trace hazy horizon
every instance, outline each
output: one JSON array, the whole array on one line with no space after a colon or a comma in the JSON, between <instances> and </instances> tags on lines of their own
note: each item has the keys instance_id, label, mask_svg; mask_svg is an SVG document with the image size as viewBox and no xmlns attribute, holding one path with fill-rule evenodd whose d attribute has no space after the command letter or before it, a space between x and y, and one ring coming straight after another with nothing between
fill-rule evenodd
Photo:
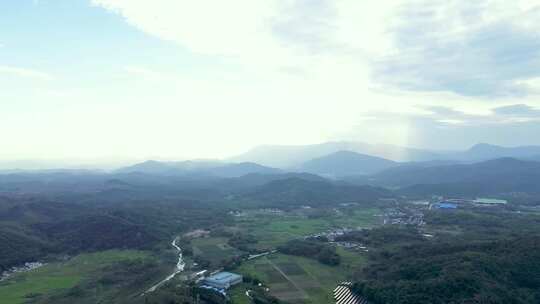
<instances>
[{"instance_id":1,"label":"hazy horizon","mask_svg":"<svg viewBox=\"0 0 540 304\"><path fill-rule=\"evenodd\" d=\"M65 160L111 162L151 159L180 160L199 158L221 159L242 153L259 145L300 145L334 141L349 141L395 145L434 150L462 150L482 142L505 146L540 145L540 33L540 6L534 1L398 1L243 1L221 2L93 0L54 1L46 0L2 1L0 8L0 133L2 139L0 161L21 160Z\"/></svg>"},{"instance_id":2,"label":"hazy horizon","mask_svg":"<svg viewBox=\"0 0 540 304\"><path fill-rule=\"evenodd\" d=\"M259 162L252 159L236 160L236 158L261 149L281 147L287 148L292 147L305 147L339 143L346 143L366 145L374 147L385 147L411 149L423 151L430 153L440 153L444 156L447 153L457 153L467 151L478 145L491 145L493 144L479 142L472 146L461 149L457 148L444 150L439 150L407 146L400 146L389 144L385 144L345 141L332 141L302 145L277 145L270 144L255 146L236 154L229 155L219 158L206 158L194 157L190 158L174 157L165 157L158 155L153 155L138 158L120 157L84 158L61 158L7 159L0 159L0 171L27 170L59 170L63 169L98 170L112 170L148 161L172 162L193 161L211 161L228 163L251 162ZM356 152L372 156L385 157L379 153L361 152ZM498 146L496 147L511 148L526 147L531 145L518 146ZM347 151L351 149L339 149L335 151ZM444 157L439 160L449 159ZM405 159L400 161L407 162ZM331 153L322 153L325 155ZM389 160L393 157L387 157ZM402 157L407 158L404 154Z\"/></svg>"}]
</instances>

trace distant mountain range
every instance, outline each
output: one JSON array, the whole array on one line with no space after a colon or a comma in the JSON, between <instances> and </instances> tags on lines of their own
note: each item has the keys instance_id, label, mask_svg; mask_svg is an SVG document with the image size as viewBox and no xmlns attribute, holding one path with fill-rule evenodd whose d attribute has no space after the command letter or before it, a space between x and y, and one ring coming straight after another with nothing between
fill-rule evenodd
<instances>
[{"instance_id":1,"label":"distant mountain range","mask_svg":"<svg viewBox=\"0 0 540 304\"><path fill-rule=\"evenodd\" d=\"M540 194L540 162L513 158L501 158L473 163L469 162L446 160L401 163L348 151L339 151L326 156L307 161L292 171L287 171L251 163L228 163L209 161L167 162L149 161L122 168L114 172L74 171L67 170L27 171L8 174L0 174L0 192L51 193L59 194L80 192L93 193L102 201L112 198L131 197L135 196L140 199L148 195L159 195L179 194L200 199L220 199L229 195L252 191L247 197L260 201L270 201L278 203L289 202L293 204L295 199L304 202L310 201L322 204L324 200L340 201L349 199L360 193L346 185L380 187L393 190L396 194L410 196L423 196L435 194L449 196L470 196L519 193ZM362 190L368 193L374 188L367 188ZM318 195L322 201L315 200ZM290 180L286 184L283 180ZM343 195L336 194L343 191Z\"/></svg>"},{"instance_id":2,"label":"distant mountain range","mask_svg":"<svg viewBox=\"0 0 540 304\"><path fill-rule=\"evenodd\" d=\"M280 146L276 145L260 146L253 149L243 154L228 159L228 161L241 162L249 161L272 167L285 168L297 167L304 163L313 159L322 157L340 151L349 151L369 155L394 161L422 161L440 159L440 155L434 152L425 150L388 145L374 145L357 142L328 142L319 144L310 145L288 146L284 145Z\"/></svg>"},{"instance_id":3,"label":"distant mountain range","mask_svg":"<svg viewBox=\"0 0 540 304\"><path fill-rule=\"evenodd\" d=\"M444 154L444 159L450 159L470 162L487 160L501 158L531 159L535 158L540 159L540 146L529 146L509 147L505 147L481 143L483 144L478 144L465 151Z\"/></svg>"},{"instance_id":4,"label":"distant mountain range","mask_svg":"<svg viewBox=\"0 0 540 304\"><path fill-rule=\"evenodd\" d=\"M374 145L356 142L329 142L315 145L293 146L263 146L257 147L241 155L229 159L229 161L241 162L246 161L258 163L263 165L285 169L299 167L303 164L317 158L324 157L340 151L348 151L380 158L397 162L420 162L443 161L476 162L499 158L508 157L520 159L525 159L540 160L540 146L505 147L487 144L478 144L467 150L461 151L441 151L422 149L409 148L390 145Z\"/></svg>"},{"instance_id":5,"label":"distant mountain range","mask_svg":"<svg viewBox=\"0 0 540 304\"><path fill-rule=\"evenodd\" d=\"M331 142L318 145L300 146L266 146L257 148L245 154L227 161L204 160L169 162L155 161L151 160L119 169L114 173L140 173L157 175L180 176L195 178L216 177L238 177L249 174L280 174L288 172L309 173L331 178L356 177L356 182L365 181L365 176L377 174L386 170L395 169L397 173L401 170L413 170L450 165L462 165L500 158L512 158L531 161L540 160L540 147L534 146L512 147L503 147L486 144L478 144L465 151L432 151L413 149L384 145L370 145L361 143L341 142ZM347 147L347 150L334 150ZM249 161L239 161L245 158ZM369 153L362 153L357 151L364 151Z\"/></svg>"},{"instance_id":6,"label":"distant mountain range","mask_svg":"<svg viewBox=\"0 0 540 304\"><path fill-rule=\"evenodd\" d=\"M478 144L465 151L433 151L349 142L331 142L325 144L305 146L267 146L257 148L241 156L226 161L214 160L200 160L169 162L150 160L108 172L100 171L76 170L13 171L0 173L0 191L16 191L21 188L31 192L50 191L94 191L105 185L108 191L118 191L135 188L142 184L157 188L169 187L182 182L182 191L200 191L201 195L211 195L203 189L213 189L218 192L239 191L286 179L299 179L314 182L330 182L324 178L344 181L351 184L379 186L399 190L402 194L421 193L474 193L531 192L540 193L540 146L504 147L486 144ZM267 164L281 164L281 167L272 167ZM245 158L250 161L239 161Z\"/></svg>"},{"instance_id":7,"label":"distant mountain range","mask_svg":"<svg viewBox=\"0 0 540 304\"><path fill-rule=\"evenodd\" d=\"M212 176L217 177L239 177L248 174L256 173L265 174L274 174L281 173L283 170L267 167L252 162L232 163L225 163L217 161L192 161L170 162L163 162L150 160L145 162L126 167L116 170L116 173L140 173L160 175L202 177Z\"/></svg>"},{"instance_id":8,"label":"distant mountain range","mask_svg":"<svg viewBox=\"0 0 540 304\"><path fill-rule=\"evenodd\" d=\"M238 176L243 173L276 173L278 168L284 171L307 172L331 176L372 174L392 166L392 162L402 164L407 163L412 165L429 166L445 163L470 163L506 157L519 159L540 161L540 146L505 147L482 143L465 150L445 151L404 147L392 145L369 144L360 142L341 141L309 145L259 146L237 156L221 160L156 161L152 160L121 168L113 172L137 172L149 174L168 175L195 175ZM0 161L0 174L53 170L58 172L68 170L73 172L83 169L95 171L104 170L113 164L78 164L73 160L64 162L58 161L34 160L21 160L19 161Z\"/></svg>"},{"instance_id":9,"label":"distant mountain range","mask_svg":"<svg viewBox=\"0 0 540 304\"><path fill-rule=\"evenodd\" d=\"M400 187L403 194L477 195L479 194L508 193L522 192L527 193L540 193L540 162L519 160L512 158L500 158L492 160L470 164L459 164L427 167L402 166L389 169L360 181L360 184L370 184L388 187Z\"/></svg>"}]
</instances>

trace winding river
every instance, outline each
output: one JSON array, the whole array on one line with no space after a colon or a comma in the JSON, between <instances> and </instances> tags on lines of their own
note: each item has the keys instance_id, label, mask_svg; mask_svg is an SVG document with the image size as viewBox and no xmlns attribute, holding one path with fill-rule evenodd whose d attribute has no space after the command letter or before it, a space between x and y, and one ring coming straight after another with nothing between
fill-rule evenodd
<instances>
[{"instance_id":1,"label":"winding river","mask_svg":"<svg viewBox=\"0 0 540 304\"><path fill-rule=\"evenodd\" d=\"M184 271L186 265L184 260L181 248L178 246L177 242L178 238L176 238L172 241L171 246L172 246L177 250L178 254L178 261L174 270L172 274L171 274L164 279L147 290L143 295L149 293L153 292L162 285L174 278L175 276L183 271Z\"/></svg>"}]
</instances>

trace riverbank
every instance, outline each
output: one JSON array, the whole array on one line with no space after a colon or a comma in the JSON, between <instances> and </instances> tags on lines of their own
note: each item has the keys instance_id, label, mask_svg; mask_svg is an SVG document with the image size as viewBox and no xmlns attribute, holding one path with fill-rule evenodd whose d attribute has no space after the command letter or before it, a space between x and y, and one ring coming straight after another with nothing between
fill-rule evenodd
<instances>
[{"instance_id":1,"label":"riverbank","mask_svg":"<svg viewBox=\"0 0 540 304\"><path fill-rule=\"evenodd\" d=\"M173 247L177 250L178 254L178 261L174 270L171 274L164 279L148 289L142 295L153 292L158 288L167 282L173 279L175 276L184 271L186 265L183 256L182 250L178 244L177 245L178 238L176 238L172 241L171 246Z\"/></svg>"}]
</instances>

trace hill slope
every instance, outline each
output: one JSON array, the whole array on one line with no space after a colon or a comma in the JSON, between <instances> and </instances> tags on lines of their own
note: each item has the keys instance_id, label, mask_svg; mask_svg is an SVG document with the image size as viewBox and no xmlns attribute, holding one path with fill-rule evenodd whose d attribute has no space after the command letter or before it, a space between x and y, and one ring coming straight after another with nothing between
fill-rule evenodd
<instances>
[{"instance_id":1,"label":"hill slope","mask_svg":"<svg viewBox=\"0 0 540 304\"><path fill-rule=\"evenodd\" d=\"M337 177L337 176L356 175L362 175L373 174L398 165L396 162L381 158L358 153L350 151L340 151L325 156L308 161L301 165L299 169L306 172Z\"/></svg>"},{"instance_id":2,"label":"hill slope","mask_svg":"<svg viewBox=\"0 0 540 304\"><path fill-rule=\"evenodd\" d=\"M257 201L270 206L285 208L292 208L305 205L314 206L330 206L341 203L355 202L370 203L374 203L378 198L392 197L392 193L384 189L368 186L354 186L346 184L340 184L324 181L309 180L298 178L287 178L289 179L276 180L259 187L245 195L246 198Z\"/></svg>"},{"instance_id":3,"label":"hill slope","mask_svg":"<svg viewBox=\"0 0 540 304\"><path fill-rule=\"evenodd\" d=\"M371 303L400 303L404 304L415 303L419 304L436 303L537 303L540 299L540 240L539 236L529 236L511 240L507 240L489 243L432 243L416 244L401 251L378 255L376 262L372 263L362 271L362 279L355 284L355 289L368 298Z\"/></svg>"},{"instance_id":4,"label":"hill slope","mask_svg":"<svg viewBox=\"0 0 540 304\"><path fill-rule=\"evenodd\" d=\"M461 194L497 193L514 192L539 193L540 189L540 162L526 161L509 158L502 158L478 163L427 167L417 167L405 166L388 169L371 177L370 182L375 184L396 187L408 187L407 193L440 194L450 193Z\"/></svg>"}]
</instances>

